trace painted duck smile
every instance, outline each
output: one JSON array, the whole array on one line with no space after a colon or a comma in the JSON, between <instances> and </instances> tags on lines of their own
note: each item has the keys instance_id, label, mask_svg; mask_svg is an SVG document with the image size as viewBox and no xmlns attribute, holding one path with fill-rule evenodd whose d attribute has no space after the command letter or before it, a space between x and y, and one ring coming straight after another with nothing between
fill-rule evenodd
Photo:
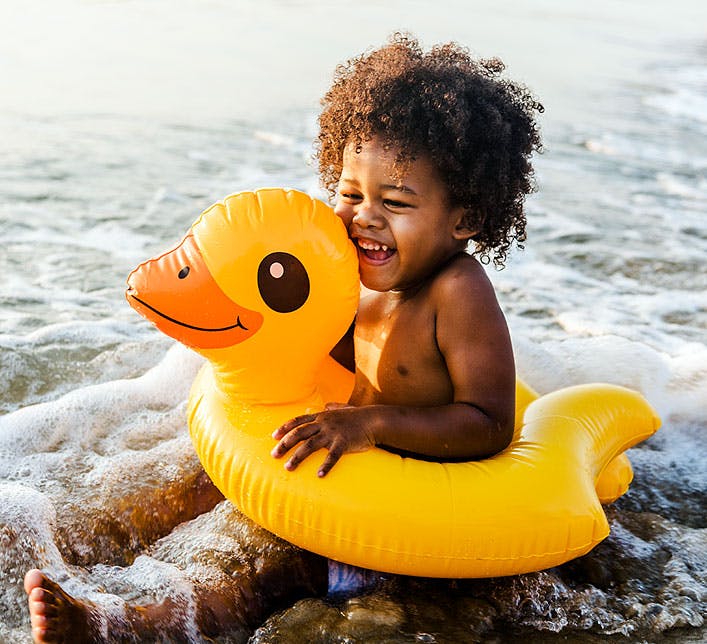
<instances>
[{"instance_id":1,"label":"painted duck smile","mask_svg":"<svg viewBox=\"0 0 707 644\"><path fill-rule=\"evenodd\" d=\"M236 328L240 328L246 331L248 330L242 323L238 315L237 318L236 323L228 326L217 328L210 328L195 326L171 317L160 311L135 295L133 287L129 287L126 291L126 296L132 297L136 301L156 314L169 321L192 330L208 332L218 332L227 331Z\"/></svg>"}]
</instances>

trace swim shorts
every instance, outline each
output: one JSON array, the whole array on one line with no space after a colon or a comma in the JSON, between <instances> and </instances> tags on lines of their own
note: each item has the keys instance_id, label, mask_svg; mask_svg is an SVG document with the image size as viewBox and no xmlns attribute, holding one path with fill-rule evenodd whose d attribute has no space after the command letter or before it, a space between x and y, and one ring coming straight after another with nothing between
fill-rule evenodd
<instances>
[{"instance_id":1,"label":"swim shorts","mask_svg":"<svg viewBox=\"0 0 707 644\"><path fill-rule=\"evenodd\" d=\"M329 559L328 562L328 595L343 594L357 594L371 589L381 580L385 578L380 572L346 564Z\"/></svg>"}]
</instances>

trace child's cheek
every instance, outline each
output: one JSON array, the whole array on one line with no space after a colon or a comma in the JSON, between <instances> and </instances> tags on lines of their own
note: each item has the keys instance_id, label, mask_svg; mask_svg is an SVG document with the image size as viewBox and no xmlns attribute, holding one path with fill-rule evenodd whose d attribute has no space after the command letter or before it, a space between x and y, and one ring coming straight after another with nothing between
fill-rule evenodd
<instances>
[{"instance_id":1,"label":"child's cheek","mask_svg":"<svg viewBox=\"0 0 707 644\"><path fill-rule=\"evenodd\" d=\"M353 211L351 207L338 201L334 209L335 214L343 221L344 225L348 228L352 222L353 216Z\"/></svg>"}]
</instances>

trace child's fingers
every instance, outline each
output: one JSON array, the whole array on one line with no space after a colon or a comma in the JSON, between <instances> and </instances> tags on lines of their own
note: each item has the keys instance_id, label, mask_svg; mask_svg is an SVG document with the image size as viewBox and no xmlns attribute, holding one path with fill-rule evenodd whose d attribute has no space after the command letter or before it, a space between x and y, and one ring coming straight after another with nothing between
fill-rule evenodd
<instances>
[{"instance_id":1,"label":"child's fingers","mask_svg":"<svg viewBox=\"0 0 707 644\"><path fill-rule=\"evenodd\" d=\"M313 453L326 446L328 441L324 435L320 433L315 433L300 445L289 460L285 464L285 469L292 471L306 458Z\"/></svg>"},{"instance_id":2,"label":"child's fingers","mask_svg":"<svg viewBox=\"0 0 707 644\"><path fill-rule=\"evenodd\" d=\"M298 416L288 421L274 431L272 437L276 439L280 439L288 433L300 425L313 422L316 418L316 414L307 414Z\"/></svg>"},{"instance_id":3,"label":"child's fingers","mask_svg":"<svg viewBox=\"0 0 707 644\"><path fill-rule=\"evenodd\" d=\"M344 452L343 448L338 444L333 444L329 450L328 454L318 472L318 477L324 477L338 461Z\"/></svg>"},{"instance_id":4,"label":"child's fingers","mask_svg":"<svg viewBox=\"0 0 707 644\"><path fill-rule=\"evenodd\" d=\"M319 430L318 426L313 423L308 423L299 426L285 434L278 444L273 449L270 454L277 459L286 453L298 443L306 440L315 435Z\"/></svg>"}]
</instances>

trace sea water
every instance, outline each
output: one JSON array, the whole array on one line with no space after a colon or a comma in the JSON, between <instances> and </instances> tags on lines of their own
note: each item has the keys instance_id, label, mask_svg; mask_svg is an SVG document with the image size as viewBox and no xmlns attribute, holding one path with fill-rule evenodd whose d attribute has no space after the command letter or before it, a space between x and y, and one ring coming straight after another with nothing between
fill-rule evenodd
<instances>
[{"instance_id":1,"label":"sea water","mask_svg":"<svg viewBox=\"0 0 707 644\"><path fill-rule=\"evenodd\" d=\"M119 610L119 602L171 595L190 597L189 580L178 568L149 557L176 517L195 518L218 500L183 501L199 487L200 470L186 435L185 396L202 359L161 335L126 306L123 295L126 275L136 264L179 240L202 209L231 192L265 186L288 186L324 198L311 159L318 101L337 63L383 41L394 29L410 29L427 46L453 38L480 55L503 57L511 77L529 85L547 108L541 120L546 149L536 160L538 192L529 199L527 249L515 252L503 272L488 268L512 331L519 375L542 393L573 383L606 381L638 389L664 418L659 434L629 452L636 476L629 493L607 509L613 533L588 556L548 571L503 579L458 581L393 580L373 594L339 600L307 599L273 616L252 636L255 642L347 641L498 642L705 641L707 538L705 533L707 370L707 44L704 39L705 13L699 2L479 2L263 1L109 2L30 0L0 6L0 561L0 642L30 641L22 578L28 567L43 566L75 593ZM237 525L225 505L180 526L174 542L187 549L228 552L228 531L212 537L213 525ZM184 634L197 638L188 600L182 614Z\"/></svg>"}]
</instances>

